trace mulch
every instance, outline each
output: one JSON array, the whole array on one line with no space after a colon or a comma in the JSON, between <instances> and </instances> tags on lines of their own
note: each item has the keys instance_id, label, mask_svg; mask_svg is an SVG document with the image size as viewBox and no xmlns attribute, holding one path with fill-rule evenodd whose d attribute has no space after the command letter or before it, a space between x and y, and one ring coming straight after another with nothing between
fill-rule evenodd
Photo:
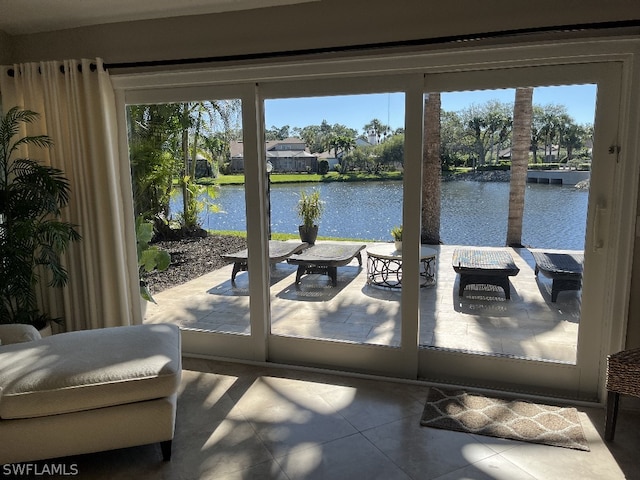
<instances>
[{"instance_id":1,"label":"mulch","mask_svg":"<svg viewBox=\"0 0 640 480\"><path fill-rule=\"evenodd\" d=\"M157 293L188 281L223 267L231 262L222 258L221 255L232 253L246 248L246 239L234 236L209 234L205 237L186 238L186 239L155 242L153 245L166 250L171 256L170 266L164 271L154 271L144 275L144 279L147 283L152 294Z\"/></svg>"}]
</instances>

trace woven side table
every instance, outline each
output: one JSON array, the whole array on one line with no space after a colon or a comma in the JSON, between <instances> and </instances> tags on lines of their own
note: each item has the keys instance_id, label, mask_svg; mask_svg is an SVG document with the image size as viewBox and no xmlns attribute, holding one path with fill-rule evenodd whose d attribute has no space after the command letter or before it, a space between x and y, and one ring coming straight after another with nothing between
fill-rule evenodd
<instances>
[{"instance_id":1,"label":"woven side table","mask_svg":"<svg viewBox=\"0 0 640 480\"><path fill-rule=\"evenodd\" d=\"M608 392L605 422L605 440L610 441L614 437L620 394L630 395L640 397L640 348L636 348L619 352L608 356L607 367L607 374L606 387Z\"/></svg>"}]
</instances>

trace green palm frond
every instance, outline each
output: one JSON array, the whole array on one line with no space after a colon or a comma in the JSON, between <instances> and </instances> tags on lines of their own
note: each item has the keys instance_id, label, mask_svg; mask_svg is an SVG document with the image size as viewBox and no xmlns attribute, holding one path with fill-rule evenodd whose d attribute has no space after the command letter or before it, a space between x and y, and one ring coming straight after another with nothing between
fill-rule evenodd
<instances>
[{"instance_id":1,"label":"green palm frond","mask_svg":"<svg viewBox=\"0 0 640 480\"><path fill-rule=\"evenodd\" d=\"M0 259L0 322L33 322L42 317L38 310L35 287L45 274L48 278L48 285L59 288L67 284L68 274L63 263L63 255L71 243L81 239L77 226L60 219L62 209L69 204L71 189L70 183L61 170L18 155L28 152L28 147L47 148L52 146L52 140L46 135L16 137L20 135L20 123L32 123L38 116L35 112L14 107L0 120Z\"/></svg>"}]
</instances>

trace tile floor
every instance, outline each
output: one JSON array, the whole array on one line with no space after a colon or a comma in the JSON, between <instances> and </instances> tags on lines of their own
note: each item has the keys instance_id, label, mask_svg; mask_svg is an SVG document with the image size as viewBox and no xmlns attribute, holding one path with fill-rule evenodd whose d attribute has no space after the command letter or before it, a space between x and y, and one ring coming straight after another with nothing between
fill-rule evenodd
<instances>
[{"instance_id":1,"label":"tile floor","mask_svg":"<svg viewBox=\"0 0 640 480\"><path fill-rule=\"evenodd\" d=\"M518 275L511 278L511 300L506 300L501 289L469 286L462 297L458 297L458 278L450 263L455 246L437 245L436 286L421 288L420 317L420 344L461 350L514 355L521 357L575 363L581 301L579 292L562 292L555 304L550 300L551 279L534 275L534 263L531 253L525 249L509 249L520 271ZM362 268L355 259L350 265L338 268L338 286L332 287L326 275L305 275L299 286L295 285L295 266L279 263L273 267L271 281L271 328L273 334L397 346L400 341L400 291L367 285L367 261L364 253ZM191 281L156 294L157 305L149 305L145 322L173 322L187 328L246 334L250 331L249 318L248 272L239 273L233 286L230 280L232 266L228 266Z\"/></svg>"},{"instance_id":2,"label":"tile floor","mask_svg":"<svg viewBox=\"0 0 640 480\"><path fill-rule=\"evenodd\" d=\"M172 462L162 463L157 444L69 458L63 461L77 463L80 478L190 479L422 479L588 480L640 478L637 454L640 443L640 406L623 399L615 442L602 442L604 409L576 405L591 451L585 452L421 427L419 421L428 388L427 384L398 382L303 370L184 358ZM521 271L512 281L512 299L507 302L499 291L477 289L466 292L463 298L457 297L457 278L450 265L453 246L439 246L436 287L421 289L421 343L459 349L512 354L563 361L574 361L581 296L575 292L563 292L556 304L550 302L550 280L534 277L532 257L525 249L511 252ZM339 269L338 287L330 287L327 277L312 275L303 278L300 288L294 286L295 268L283 263L273 268L272 283L272 333L394 345L399 339L399 293L366 285L366 263L361 269L355 262ZM247 273L239 274L235 287L230 284L230 266L156 295L159 305L149 309L146 322L173 321L184 327L243 333L249 333Z\"/></svg>"},{"instance_id":3,"label":"tile floor","mask_svg":"<svg viewBox=\"0 0 640 480\"><path fill-rule=\"evenodd\" d=\"M80 478L95 479L121 478L182 480L209 479L384 479L410 479L597 480L640 479L637 456L640 445L640 409L624 410L620 413L615 441L609 444L602 441L603 409L576 406L591 450L586 452L421 427L419 422L428 386L421 384L400 383L322 373L185 358L171 462L162 462L158 445L151 445L67 458L61 461L76 464Z\"/></svg>"}]
</instances>

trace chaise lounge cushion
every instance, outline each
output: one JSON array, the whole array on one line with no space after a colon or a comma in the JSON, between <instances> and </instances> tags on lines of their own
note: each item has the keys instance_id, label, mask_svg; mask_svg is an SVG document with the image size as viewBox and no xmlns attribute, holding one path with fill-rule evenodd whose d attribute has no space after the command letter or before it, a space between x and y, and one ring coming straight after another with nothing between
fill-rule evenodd
<instances>
[{"instance_id":1,"label":"chaise lounge cushion","mask_svg":"<svg viewBox=\"0 0 640 480\"><path fill-rule=\"evenodd\" d=\"M4 345L39 340L41 336L38 330L31 325L23 324L2 324L0 327L0 345Z\"/></svg>"},{"instance_id":2,"label":"chaise lounge cushion","mask_svg":"<svg viewBox=\"0 0 640 480\"><path fill-rule=\"evenodd\" d=\"M0 418L5 419L27 418L76 412L166 397L174 394L179 385L181 368L180 347L180 334L177 326L165 324L120 327L65 333L30 342L0 347Z\"/></svg>"}]
</instances>

